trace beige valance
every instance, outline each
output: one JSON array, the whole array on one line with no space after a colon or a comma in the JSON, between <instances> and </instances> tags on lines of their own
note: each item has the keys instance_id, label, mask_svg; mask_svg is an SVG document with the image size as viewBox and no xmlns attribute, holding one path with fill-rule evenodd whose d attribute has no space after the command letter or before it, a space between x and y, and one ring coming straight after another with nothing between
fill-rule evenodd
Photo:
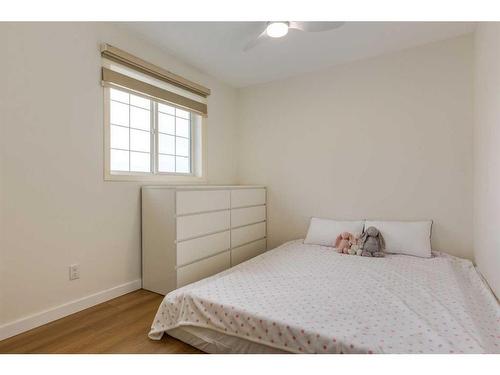
<instances>
[{"instance_id":1,"label":"beige valance","mask_svg":"<svg viewBox=\"0 0 500 375\"><path fill-rule=\"evenodd\" d=\"M102 70L102 80L106 83L120 87L126 88L149 96L155 99L159 99L175 105L203 115L207 115L207 105L169 91L139 80L103 67Z\"/></svg>"},{"instance_id":2,"label":"beige valance","mask_svg":"<svg viewBox=\"0 0 500 375\"><path fill-rule=\"evenodd\" d=\"M104 43L101 47L101 55L106 59L119 64L121 69L109 66L109 63L103 64L102 73L102 79L104 84L112 85L124 88L158 99L200 114L206 116L207 112L206 98L210 93L210 89L186 79L128 53L120 49Z\"/></svg>"},{"instance_id":3,"label":"beige valance","mask_svg":"<svg viewBox=\"0 0 500 375\"><path fill-rule=\"evenodd\" d=\"M206 97L210 95L210 89L191 81L162 68L150 63L109 44L103 44L101 47L101 55L106 58L112 60L148 75L152 77L177 86L192 92L203 97Z\"/></svg>"}]
</instances>

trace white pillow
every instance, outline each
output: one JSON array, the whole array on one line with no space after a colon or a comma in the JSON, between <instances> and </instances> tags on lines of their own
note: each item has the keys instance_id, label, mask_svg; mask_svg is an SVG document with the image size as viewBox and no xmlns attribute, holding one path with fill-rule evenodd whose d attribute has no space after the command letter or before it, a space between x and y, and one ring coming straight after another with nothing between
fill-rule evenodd
<instances>
[{"instance_id":1,"label":"white pillow","mask_svg":"<svg viewBox=\"0 0 500 375\"><path fill-rule=\"evenodd\" d=\"M411 255L419 257L431 257L431 233L432 221L365 221L365 230L371 226L376 227L382 235L385 242L385 252L391 253Z\"/></svg>"},{"instance_id":2,"label":"white pillow","mask_svg":"<svg viewBox=\"0 0 500 375\"><path fill-rule=\"evenodd\" d=\"M362 233L364 225L364 221L341 221L329 219L314 218L311 218L308 232L303 244L310 244L334 247L336 237L343 232L349 232L353 234L358 233Z\"/></svg>"}]
</instances>

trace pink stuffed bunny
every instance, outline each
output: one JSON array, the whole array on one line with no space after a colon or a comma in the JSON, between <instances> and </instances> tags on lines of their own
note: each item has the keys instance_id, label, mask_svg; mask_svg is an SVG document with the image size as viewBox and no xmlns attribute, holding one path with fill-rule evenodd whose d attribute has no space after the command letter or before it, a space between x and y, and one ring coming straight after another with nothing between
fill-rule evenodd
<instances>
[{"instance_id":1,"label":"pink stuffed bunny","mask_svg":"<svg viewBox=\"0 0 500 375\"><path fill-rule=\"evenodd\" d=\"M335 247L337 251L337 252L347 254L349 250L351 245L350 241L349 241L352 236L349 232L343 232L337 236L335 243Z\"/></svg>"}]
</instances>

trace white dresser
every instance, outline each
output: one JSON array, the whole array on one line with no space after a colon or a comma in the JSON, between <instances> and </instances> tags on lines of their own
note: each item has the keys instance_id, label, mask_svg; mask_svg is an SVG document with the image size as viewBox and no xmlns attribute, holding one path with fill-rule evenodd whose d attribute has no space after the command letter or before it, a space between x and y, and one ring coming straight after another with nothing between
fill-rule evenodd
<instances>
[{"instance_id":1,"label":"white dresser","mask_svg":"<svg viewBox=\"0 0 500 375\"><path fill-rule=\"evenodd\" d=\"M142 187L142 270L143 288L162 294L219 272L262 253L266 250L266 189L262 186L241 186L188 186L176 187L146 186Z\"/></svg>"}]
</instances>

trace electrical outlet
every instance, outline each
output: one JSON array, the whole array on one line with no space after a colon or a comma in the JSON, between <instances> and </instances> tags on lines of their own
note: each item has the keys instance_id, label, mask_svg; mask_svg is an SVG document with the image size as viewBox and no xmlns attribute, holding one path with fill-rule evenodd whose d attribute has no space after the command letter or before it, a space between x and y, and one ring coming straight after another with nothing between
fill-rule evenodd
<instances>
[{"instance_id":1,"label":"electrical outlet","mask_svg":"<svg viewBox=\"0 0 500 375\"><path fill-rule=\"evenodd\" d=\"M72 280L79 279L80 277L80 268L79 264L74 264L69 266L69 279Z\"/></svg>"}]
</instances>

